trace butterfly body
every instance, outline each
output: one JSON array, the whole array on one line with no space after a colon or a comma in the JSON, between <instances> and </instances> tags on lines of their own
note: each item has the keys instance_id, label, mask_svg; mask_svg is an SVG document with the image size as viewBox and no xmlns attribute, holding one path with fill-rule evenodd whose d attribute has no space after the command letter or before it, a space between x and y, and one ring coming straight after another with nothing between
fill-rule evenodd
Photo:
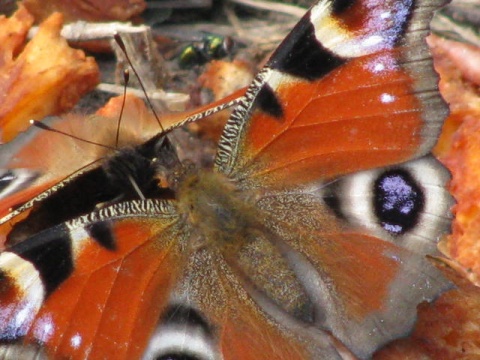
<instances>
[{"instance_id":1,"label":"butterfly body","mask_svg":"<svg viewBox=\"0 0 480 360\"><path fill-rule=\"evenodd\" d=\"M234 185L225 177L220 174L211 172L202 172L189 176L180 184L178 202L179 213L185 214L191 225L198 229L203 238L218 243L220 247L239 246L247 239L246 234L248 229L257 227L255 225L258 221L255 216L255 208L254 204L249 204L243 198L239 198L239 193L235 194L236 191Z\"/></svg>"},{"instance_id":2,"label":"butterfly body","mask_svg":"<svg viewBox=\"0 0 480 360\"><path fill-rule=\"evenodd\" d=\"M445 188L449 173L428 154L441 127L445 112L423 38L435 1L322 1L312 7L259 73L232 114L220 140L214 166L207 169L180 163L164 133L132 144L76 174L1 221L8 222L17 214L25 219L14 222L8 236L12 245L0 255L1 286L0 298L0 338L5 352L18 345L36 346L50 358L106 358L114 352L117 358L284 359L314 359L369 358L380 346L409 332L415 321L417 304L432 300L452 285L424 256L437 253L437 240L449 230L451 198Z\"/></svg>"}]
</instances>

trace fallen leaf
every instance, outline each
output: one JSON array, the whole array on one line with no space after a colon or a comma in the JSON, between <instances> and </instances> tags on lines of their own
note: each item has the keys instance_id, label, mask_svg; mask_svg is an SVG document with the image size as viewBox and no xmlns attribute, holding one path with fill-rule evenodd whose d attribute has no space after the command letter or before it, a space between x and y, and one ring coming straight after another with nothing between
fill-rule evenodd
<instances>
[{"instance_id":1,"label":"fallen leaf","mask_svg":"<svg viewBox=\"0 0 480 360\"><path fill-rule=\"evenodd\" d=\"M1 141L8 142L28 127L30 119L40 120L48 115L57 114L70 110L84 94L93 89L99 81L99 71L95 61L92 57L86 57L83 51L70 48L66 41L59 35L63 22L62 15L57 13L48 18L40 27L38 32L18 56L14 55L19 46L18 41L14 42L15 48L10 45L5 52L1 49L3 61L0 71L0 114ZM13 30L9 27L11 22L15 23L26 18L26 23L30 18L25 13L25 9L21 8L13 15L13 19L9 22L4 21L4 27L0 27L0 34ZM26 27L19 26L20 30L16 37L23 36Z\"/></svg>"},{"instance_id":2,"label":"fallen leaf","mask_svg":"<svg viewBox=\"0 0 480 360\"><path fill-rule=\"evenodd\" d=\"M24 0L23 4L34 16L37 22L43 21L55 12L59 12L63 14L67 23L80 20L95 22L106 21L126 21L138 15L144 11L147 3L143 0L104 0L100 1L80 0Z\"/></svg>"}]
</instances>

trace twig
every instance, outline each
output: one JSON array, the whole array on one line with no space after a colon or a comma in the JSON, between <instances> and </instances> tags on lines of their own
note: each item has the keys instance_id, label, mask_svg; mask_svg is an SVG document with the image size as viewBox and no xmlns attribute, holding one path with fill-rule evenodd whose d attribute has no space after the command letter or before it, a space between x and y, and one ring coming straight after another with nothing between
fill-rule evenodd
<instances>
[{"instance_id":1,"label":"twig","mask_svg":"<svg viewBox=\"0 0 480 360\"><path fill-rule=\"evenodd\" d=\"M69 41L76 42L107 39L112 39L115 33L133 33L144 32L150 27L143 25L135 26L128 23L117 22L105 23L91 23L83 21L78 21L64 26L62 27L61 35ZM31 39L38 31L38 25L30 29L28 36Z\"/></svg>"}]
</instances>

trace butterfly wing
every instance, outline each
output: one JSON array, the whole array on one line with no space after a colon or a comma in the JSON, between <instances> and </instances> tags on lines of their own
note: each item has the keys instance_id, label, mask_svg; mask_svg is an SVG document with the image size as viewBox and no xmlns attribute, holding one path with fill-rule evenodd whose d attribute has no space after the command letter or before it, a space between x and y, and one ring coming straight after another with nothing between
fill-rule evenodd
<instances>
[{"instance_id":1,"label":"butterfly wing","mask_svg":"<svg viewBox=\"0 0 480 360\"><path fill-rule=\"evenodd\" d=\"M437 90L437 77L434 71L425 40L433 10L443 2L437 1L387 1L380 3L373 1L320 1L305 16L281 45L247 92L248 100L236 109L229 120L220 143L216 164L219 170L235 179L277 186L299 185L300 180L307 184L310 180L327 179L356 171L398 163L427 154L435 143L446 115L446 107Z\"/></svg>"},{"instance_id":2,"label":"butterfly wing","mask_svg":"<svg viewBox=\"0 0 480 360\"><path fill-rule=\"evenodd\" d=\"M1 292L1 339L3 343L21 341L23 345L42 344L48 356L55 358L108 358L112 353L118 358L139 358L143 352L149 335L155 326L161 311L166 307L178 268L179 246L183 241L178 228L178 217L168 202L139 201L119 204L46 230L11 248L0 255L0 267L3 278Z\"/></svg>"},{"instance_id":3,"label":"butterfly wing","mask_svg":"<svg viewBox=\"0 0 480 360\"><path fill-rule=\"evenodd\" d=\"M183 275L172 292L171 303L163 314L157 331L150 341L150 346L145 355L147 359L168 358L168 354L174 359L182 357L200 359L223 359L228 360L271 359L279 360L291 358L306 359L341 359L338 345L329 334L304 328L293 322L289 326L296 327L298 331L294 333L276 326L269 316L262 312L254 301L244 301L250 297L241 282L237 281L235 275L227 270L229 266L219 252L212 252L206 249L191 252L184 264Z\"/></svg>"},{"instance_id":4,"label":"butterfly wing","mask_svg":"<svg viewBox=\"0 0 480 360\"><path fill-rule=\"evenodd\" d=\"M273 232L270 236L287 260L285 271L292 271L304 290L303 305L311 307L311 316L302 321L330 331L360 357L369 357L375 349L391 339L405 334L412 328L416 315L416 305L425 300L431 300L451 285L425 259L425 254L436 254L436 242L449 228L451 199L445 189L448 173L437 161L425 156L435 143L446 113L446 108L437 90L437 80L425 42L432 13L441 1L366 1L320 1L309 11L283 43L247 91L246 101L234 111L225 128L216 158L216 168L233 180L256 201L256 206L262 209L266 225ZM286 313L290 311L279 290L269 290L267 281L258 280L258 270L248 273L248 265L231 258L231 263L249 274L249 280L281 305ZM283 271L266 264L273 273Z\"/></svg>"},{"instance_id":5,"label":"butterfly wing","mask_svg":"<svg viewBox=\"0 0 480 360\"><path fill-rule=\"evenodd\" d=\"M425 254L438 254L436 247L438 240L449 230L451 198L444 186L448 178L448 172L432 159L423 158L400 166L376 169L353 174L338 179L328 187L321 183L311 184L311 188L292 190L285 193L273 193L260 199L258 203L270 219L267 223L277 234L276 241L284 247L289 266L294 272L307 293L307 303L311 302L312 314L308 321L323 329L328 329L359 357L369 357L375 349L392 339L407 335L415 322L417 305L423 301L431 301L451 286L441 273L426 260ZM398 183L390 193L384 196L379 193L378 187L391 188L391 182ZM393 212L388 215L374 209L379 202L382 208ZM427 172L428 176L421 177L422 172ZM409 183L410 176L416 180Z\"/></svg>"}]
</instances>

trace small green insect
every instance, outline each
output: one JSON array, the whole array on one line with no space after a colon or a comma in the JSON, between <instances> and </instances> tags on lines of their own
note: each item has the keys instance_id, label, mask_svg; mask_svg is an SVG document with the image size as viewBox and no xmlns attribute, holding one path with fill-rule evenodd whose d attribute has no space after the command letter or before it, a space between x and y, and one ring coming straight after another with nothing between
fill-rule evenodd
<instances>
[{"instance_id":1,"label":"small green insect","mask_svg":"<svg viewBox=\"0 0 480 360\"><path fill-rule=\"evenodd\" d=\"M202 40L199 42L191 43L182 49L179 56L179 62L181 67L185 68L204 64L214 59L221 59L231 54L235 44L233 39L228 36L223 36L209 33L205 33Z\"/></svg>"}]
</instances>

